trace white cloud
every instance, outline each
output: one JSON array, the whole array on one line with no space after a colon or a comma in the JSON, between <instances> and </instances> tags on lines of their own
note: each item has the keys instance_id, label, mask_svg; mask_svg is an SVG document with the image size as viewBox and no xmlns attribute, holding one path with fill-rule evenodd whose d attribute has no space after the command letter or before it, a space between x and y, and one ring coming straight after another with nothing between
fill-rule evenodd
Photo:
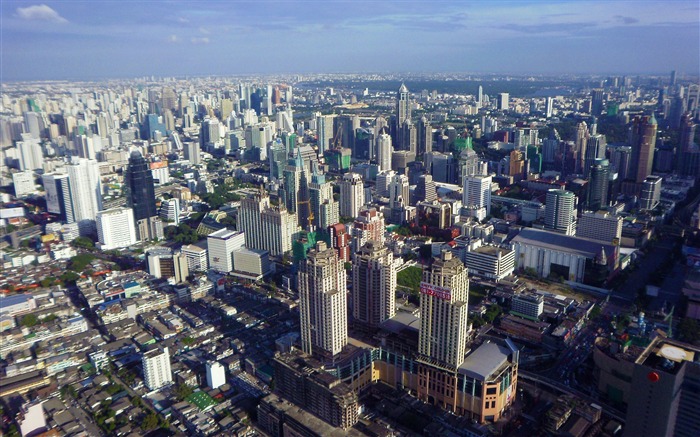
<instances>
[{"instance_id":1,"label":"white cloud","mask_svg":"<svg viewBox=\"0 0 700 437\"><path fill-rule=\"evenodd\" d=\"M184 24L189 23L189 20L186 18L182 17L178 17L177 20L180 23Z\"/></svg>"},{"instance_id":2,"label":"white cloud","mask_svg":"<svg viewBox=\"0 0 700 437\"><path fill-rule=\"evenodd\" d=\"M171 43L176 43L180 41L177 35L173 34L169 36L167 41Z\"/></svg>"},{"instance_id":3,"label":"white cloud","mask_svg":"<svg viewBox=\"0 0 700 437\"><path fill-rule=\"evenodd\" d=\"M207 35L211 33L209 30L203 27L200 27L199 30L201 33Z\"/></svg>"},{"instance_id":4,"label":"white cloud","mask_svg":"<svg viewBox=\"0 0 700 437\"><path fill-rule=\"evenodd\" d=\"M194 44L209 44L210 40L208 37L193 37L195 38L191 38L191 42Z\"/></svg>"},{"instance_id":5,"label":"white cloud","mask_svg":"<svg viewBox=\"0 0 700 437\"><path fill-rule=\"evenodd\" d=\"M69 21L64 18L56 11L50 7L44 4L39 5L35 5L22 8L23 7L16 8L16 16L22 19L26 20L45 21L59 23L66 23Z\"/></svg>"}]
</instances>

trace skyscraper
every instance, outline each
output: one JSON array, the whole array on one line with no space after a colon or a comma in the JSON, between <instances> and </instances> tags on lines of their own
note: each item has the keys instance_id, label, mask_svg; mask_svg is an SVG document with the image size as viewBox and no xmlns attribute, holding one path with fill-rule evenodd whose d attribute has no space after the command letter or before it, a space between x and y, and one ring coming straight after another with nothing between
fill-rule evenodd
<instances>
[{"instance_id":1,"label":"skyscraper","mask_svg":"<svg viewBox=\"0 0 700 437\"><path fill-rule=\"evenodd\" d=\"M491 189L492 177L490 176L475 175L464 178L463 193L463 207L474 207L479 209L483 209L483 217L479 214L477 217L484 218L490 214L491 206Z\"/></svg>"},{"instance_id":2,"label":"skyscraper","mask_svg":"<svg viewBox=\"0 0 700 437\"><path fill-rule=\"evenodd\" d=\"M129 207L133 209L134 217L136 221L152 217L157 215L153 177L147 161L138 150L133 150L130 155L128 166L125 173L125 181L127 189L127 203Z\"/></svg>"},{"instance_id":3,"label":"skyscraper","mask_svg":"<svg viewBox=\"0 0 700 437\"><path fill-rule=\"evenodd\" d=\"M630 133L630 144L632 148L631 166L633 167L631 174L637 184L640 186L651 173L652 169L656 141L657 123L653 115L640 118L636 117L633 122Z\"/></svg>"},{"instance_id":4,"label":"skyscraper","mask_svg":"<svg viewBox=\"0 0 700 437\"><path fill-rule=\"evenodd\" d=\"M469 282L466 268L459 258L453 258L451 251L443 251L440 257L434 258L429 266L423 270L423 280L420 293L420 326L418 352L424 359L437 361L440 365L455 369L461 365L464 360L468 330L467 320L468 312L468 300Z\"/></svg>"},{"instance_id":5,"label":"skyscraper","mask_svg":"<svg viewBox=\"0 0 700 437\"><path fill-rule=\"evenodd\" d=\"M371 240L363 244L355 254L352 272L353 277L352 304L352 311L354 320L358 327L367 327L371 329L377 328L382 323L395 315L395 298L397 265L391 252L379 242Z\"/></svg>"},{"instance_id":6,"label":"skyscraper","mask_svg":"<svg viewBox=\"0 0 700 437\"><path fill-rule=\"evenodd\" d=\"M587 141L585 152L583 159L583 168L584 177L588 178L592 167L597 159L605 157L606 143L606 139L604 135L600 134L590 135Z\"/></svg>"},{"instance_id":7,"label":"skyscraper","mask_svg":"<svg viewBox=\"0 0 700 437\"><path fill-rule=\"evenodd\" d=\"M188 141L184 143L184 147L183 151L184 159L189 160L190 164L194 166L199 165L200 161L200 146L198 142L192 141Z\"/></svg>"},{"instance_id":8,"label":"skyscraper","mask_svg":"<svg viewBox=\"0 0 700 437\"><path fill-rule=\"evenodd\" d=\"M411 119L411 110L410 93L406 86L402 83L397 93L397 98L396 111L393 128L396 133L395 143L394 145L397 150L410 150L408 146L410 143L410 130L412 126Z\"/></svg>"},{"instance_id":9,"label":"skyscraper","mask_svg":"<svg viewBox=\"0 0 700 437\"><path fill-rule=\"evenodd\" d=\"M296 150L295 158L289 160L288 164L283 171L285 198L285 203L288 211L296 214L299 226L307 230L310 225L309 196L309 178L299 149Z\"/></svg>"},{"instance_id":10,"label":"skyscraper","mask_svg":"<svg viewBox=\"0 0 700 437\"><path fill-rule=\"evenodd\" d=\"M576 201L576 197L573 192L557 189L549 189L546 195L545 218L545 228L549 229L569 235L575 235Z\"/></svg>"},{"instance_id":11,"label":"skyscraper","mask_svg":"<svg viewBox=\"0 0 700 437\"><path fill-rule=\"evenodd\" d=\"M546 118L551 118L553 114L553 98L551 97L547 97L545 103L545 114Z\"/></svg>"},{"instance_id":12,"label":"skyscraper","mask_svg":"<svg viewBox=\"0 0 700 437\"><path fill-rule=\"evenodd\" d=\"M391 158L393 151L392 143L391 138L388 134L383 133L378 136L377 143L378 144L377 151L377 163L379 167L379 171L386 171L391 170Z\"/></svg>"},{"instance_id":13,"label":"skyscraper","mask_svg":"<svg viewBox=\"0 0 700 437\"><path fill-rule=\"evenodd\" d=\"M588 186L588 191L586 205L587 209L593 211L597 211L607 206L608 192L608 183L610 171L609 160L600 158L595 160L589 171L590 175L590 180Z\"/></svg>"},{"instance_id":14,"label":"skyscraper","mask_svg":"<svg viewBox=\"0 0 700 437\"><path fill-rule=\"evenodd\" d=\"M371 240L378 244L384 244L385 239L384 235L385 231L385 219L383 213L375 208L363 207L354 221L351 230L351 243L353 253L357 252L366 242Z\"/></svg>"},{"instance_id":15,"label":"skyscraper","mask_svg":"<svg viewBox=\"0 0 700 437\"><path fill-rule=\"evenodd\" d=\"M604 97L604 93L603 89L595 89L591 91L591 114L596 117L600 115L603 111Z\"/></svg>"},{"instance_id":16,"label":"skyscraper","mask_svg":"<svg viewBox=\"0 0 700 437\"><path fill-rule=\"evenodd\" d=\"M234 270L234 259L233 252L245 246L245 236L243 232L236 232L225 228L217 231L207 236L207 241L208 263L209 268L217 272L228 273Z\"/></svg>"},{"instance_id":17,"label":"skyscraper","mask_svg":"<svg viewBox=\"0 0 700 437\"><path fill-rule=\"evenodd\" d=\"M328 248L324 242L318 242L315 249L309 251L307 259L300 263L298 277L298 287L300 298L301 333L302 349L308 354L316 354L328 357L333 357L340 353L347 342L347 291L346 274L343 263L334 249Z\"/></svg>"},{"instance_id":18,"label":"skyscraper","mask_svg":"<svg viewBox=\"0 0 700 437\"><path fill-rule=\"evenodd\" d=\"M509 108L509 93L501 93L498 95L497 108L497 109L503 111L507 111Z\"/></svg>"},{"instance_id":19,"label":"skyscraper","mask_svg":"<svg viewBox=\"0 0 700 437\"><path fill-rule=\"evenodd\" d=\"M96 230L95 225L95 219L98 211L102 210L102 187L99 169L99 165L97 161L80 158L74 160L66 166L72 199L72 207L75 219L79 226L81 235L93 234Z\"/></svg>"},{"instance_id":20,"label":"skyscraper","mask_svg":"<svg viewBox=\"0 0 700 437\"><path fill-rule=\"evenodd\" d=\"M96 218L96 223L99 246L100 250L109 250L131 246L137 243L136 234L136 229L132 210L129 208L115 208L113 209L98 212Z\"/></svg>"},{"instance_id":21,"label":"skyscraper","mask_svg":"<svg viewBox=\"0 0 700 437\"><path fill-rule=\"evenodd\" d=\"M238 218L238 230L245 233L245 244L247 248L269 251L271 256L280 256L290 251L292 247L292 237L297 231L296 216L288 211L283 205L279 206L271 205L269 196L264 192L241 199Z\"/></svg>"},{"instance_id":22,"label":"skyscraper","mask_svg":"<svg viewBox=\"0 0 700 437\"><path fill-rule=\"evenodd\" d=\"M682 116L680 126L680 140L678 148L676 169L679 174L685 176L691 176L697 179L700 175L700 148L694 142L696 126L693 121L692 114L688 112Z\"/></svg>"},{"instance_id":23,"label":"skyscraper","mask_svg":"<svg viewBox=\"0 0 700 437\"><path fill-rule=\"evenodd\" d=\"M364 186L362 178L359 174L353 173L348 173L343 176L343 180L339 183L340 187L340 216L349 217L355 218L358 214L360 209L365 203Z\"/></svg>"},{"instance_id":24,"label":"skyscraper","mask_svg":"<svg viewBox=\"0 0 700 437\"><path fill-rule=\"evenodd\" d=\"M410 190L408 177L404 174L394 174L389 183L389 204L390 208L397 208L401 206L408 206L410 201Z\"/></svg>"},{"instance_id":25,"label":"skyscraper","mask_svg":"<svg viewBox=\"0 0 700 437\"><path fill-rule=\"evenodd\" d=\"M318 114L316 118L317 132L318 141L317 139L318 153L321 155L330 148L330 144L334 133L334 119L337 115L324 115Z\"/></svg>"},{"instance_id":26,"label":"skyscraper","mask_svg":"<svg viewBox=\"0 0 700 437\"><path fill-rule=\"evenodd\" d=\"M69 179L67 174L53 173L47 173L42 176L42 181L45 191L45 196L47 204L47 212L59 215L61 221L68 223L74 223L75 219L73 207L72 195L70 189Z\"/></svg>"}]
</instances>

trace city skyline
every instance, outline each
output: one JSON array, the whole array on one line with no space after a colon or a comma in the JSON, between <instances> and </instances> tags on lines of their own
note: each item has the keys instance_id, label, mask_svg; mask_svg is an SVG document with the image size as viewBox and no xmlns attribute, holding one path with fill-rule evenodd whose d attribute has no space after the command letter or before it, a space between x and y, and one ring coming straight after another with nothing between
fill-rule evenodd
<instances>
[{"instance_id":1,"label":"city skyline","mask_svg":"<svg viewBox=\"0 0 700 437\"><path fill-rule=\"evenodd\" d=\"M0 5L2 17L2 80L94 79L151 75L178 76L329 72L460 72L526 74L607 73L632 73L649 74L677 70L680 74L697 75L700 62L700 28L698 3L681 1L669 4L660 2L534 1L520 3L422 2L293 2L271 1L251 3L214 1L201 4L190 2L99 2L29 2L7 1Z\"/></svg>"}]
</instances>

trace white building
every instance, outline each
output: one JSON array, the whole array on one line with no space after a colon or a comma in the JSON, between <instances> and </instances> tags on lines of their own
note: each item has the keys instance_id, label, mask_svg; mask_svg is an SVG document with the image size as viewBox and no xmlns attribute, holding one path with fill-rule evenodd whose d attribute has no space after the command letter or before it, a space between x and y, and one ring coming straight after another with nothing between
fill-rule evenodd
<instances>
[{"instance_id":1,"label":"white building","mask_svg":"<svg viewBox=\"0 0 700 437\"><path fill-rule=\"evenodd\" d=\"M85 159L79 159L74 159L70 164L66 165L72 199L72 204L75 220L79 225L81 235L89 234L94 231L96 213L102 210L102 187L98 161Z\"/></svg>"},{"instance_id":2,"label":"white building","mask_svg":"<svg viewBox=\"0 0 700 437\"><path fill-rule=\"evenodd\" d=\"M527 318L538 319L541 314L542 314L544 306L544 300L542 296L526 294L519 294L513 296L511 303L511 312L517 313L526 317Z\"/></svg>"},{"instance_id":3,"label":"white building","mask_svg":"<svg viewBox=\"0 0 700 437\"><path fill-rule=\"evenodd\" d=\"M389 183L388 195L389 199L389 208L397 208L400 206L408 206L410 202L410 189L408 177L404 174L395 174Z\"/></svg>"},{"instance_id":4,"label":"white building","mask_svg":"<svg viewBox=\"0 0 700 437\"><path fill-rule=\"evenodd\" d=\"M241 248L233 251L234 265L234 275L257 280L270 273L271 269L271 264L269 260L269 252L261 250Z\"/></svg>"},{"instance_id":5,"label":"white building","mask_svg":"<svg viewBox=\"0 0 700 437\"><path fill-rule=\"evenodd\" d=\"M473 208L478 211L476 215L477 219L481 221L490 214L491 206L491 192L492 176L473 175L464 178L463 189L463 206L469 208Z\"/></svg>"},{"instance_id":6,"label":"white building","mask_svg":"<svg viewBox=\"0 0 700 437\"><path fill-rule=\"evenodd\" d=\"M377 142L377 162L379 167L379 171L391 171L391 161L393 150L391 136L385 133L378 135Z\"/></svg>"},{"instance_id":7,"label":"white building","mask_svg":"<svg viewBox=\"0 0 700 437\"><path fill-rule=\"evenodd\" d=\"M211 389L215 389L225 384L226 384L225 368L221 363L214 361L208 361L206 365L207 379L207 384Z\"/></svg>"},{"instance_id":8,"label":"white building","mask_svg":"<svg viewBox=\"0 0 700 437\"><path fill-rule=\"evenodd\" d=\"M481 240L476 240L477 243L468 245L464 254L464 261L466 266L470 273L498 281L503 279L514 272L515 266L515 251L491 245L480 245Z\"/></svg>"},{"instance_id":9,"label":"white building","mask_svg":"<svg viewBox=\"0 0 700 437\"><path fill-rule=\"evenodd\" d=\"M213 270L226 273L233 271L234 265L233 252L245 246L245 236L243 232L237 232L224 228L207 236L207 244L209 267Z\"/></svg>"},{"instance_id":10,"label":"white building","mask_svg":"<svg viewBox=\"0 0 700 437\"><path fill-rule=\"evenodd\" d=\"M619 244L621 237L623 221L622 217L608 213L607 211L601 211L593 212L587 211L582 214L577 225L576 236L596 240L610 244Z\"/></svg>"},{"instance_id":11,"label":"white building","mask_svg":"<svg viewBox=\"0 0 700 437\"><path fill-rule=\"evenodd\" d=\"M249 248L269 251L271 256L280 256L292 250L292 237L298 230L296 214L290 212L283 206L272 206L268 194L257 194L241 200L238 216L238 227L245 235L245 246Z\"/></svg>"},{"instance_id":12,"label":"white building","mask_svg":"<svg viewBox=\"0 0 700 437\"><path fill-rule=\"evenodd\" d=\"M30 169L26 171L13 173L12 178L16 197L20 198L33 193L35 190L34 178L33 173Z\"/></svg>"},{"instance_id":13,"label":"white building","mask_svg":"<svg viewBox=\"0 0 700 437\"><path fill-rule=\"evenodd\" d=\"M142 365L145 384L149 390L156 390L173 382L172 376L169 351L167 347L161 349L155 349L144 353L142 357Z\"/></svg>"},{"instance_id":14,"label":"white building","mask_svg":"<svg viewBox=\"0 0 700 437\"><path fill-rule=\"evenodd\" d=\"M180 203L179 199L175 198L171 198L166 200L161 203L160 216L163 221L170 222L174 223L176 226L179 222L180 218Z\"/></svg>"},{"instance_id":15,"label":"white building","mask_svg":"<svg viewBox=\"0 0 700 437\"><path fill-rule=\"evenodd\" d=\"M340 215L344 217L350 217L354 218L358 215L360 208L365 204L364 185L361 175L354 173L346 173L339 184L340 188Z\"/></svg>"},{"instance_id":16,"label":"white building","mask_svg":"<svg viewBox=\"0 0 700 437\"><path fill-rule=\"evenodd\" d=\"M315 249L309 251L308 258L300 264L298 276L298 286L300 298L300 305L302 349L308 354L317 353L332 356L339 354L347 343L347 280L343 261L338 258L337 251L332 248L328 248L324 242L318 242Z\"/></svg>"},{"instance_id":17,"label":"white building","mask_svg":"<svg viewBox=\"0 0 700 437\"><path fill-rule=\"evenodd\" d=\"M574 235L576 227L576 211L577 199L573 192L559 189L549 189L546 195L545 218L545 228L569 235Z\"/></svg>"},{"instance_id":18,"label":"white building","mask_svg":"<svg viewBox=\"0 0 700 437\"><path fill-rule=\"evenodd\" d=\"M189 270L192 272L197 271L206 271L208 268L208 253L207 248L204 248L197 245L186 245L181 247L181 253L186 257Z\"/></svg>"},{"instance_id":19,"label":"white building","mask_svg":"<svg viewBox=\"0 0 700 437\"><path fill-rule=\"evenodd\" d=\"M112 209L98 212L96 216L96 221L97 233L99 242L98 247L102 250L109 250L131 246L137 243L133 212L131 208L114 208Z\"/></svg>"}]
</instances>

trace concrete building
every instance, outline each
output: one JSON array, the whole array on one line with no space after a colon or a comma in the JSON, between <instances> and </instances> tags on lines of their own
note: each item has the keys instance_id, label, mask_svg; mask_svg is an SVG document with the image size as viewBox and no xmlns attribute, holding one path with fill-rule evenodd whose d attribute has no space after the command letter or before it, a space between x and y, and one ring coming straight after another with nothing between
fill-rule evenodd
<instances>
[{"instance_id":1,"label":"concrete building","mask_svg":"<svg viewBox=\"0 0 700 437\"><path fill-rule=\"evenodd\" d=\"M16 198L21 198L34 192L35 190L34 176L32 170L25 170L27 171L17 172L12 174L12 179Z\"/></svg>"},{"instance_id":2,"label":"concrete building","mask_svg":"<svg viewBox=\"0 0 700 437\"><path fill-rule=\"evenodd\" d=\"M142 359L142 365L144 376L144 381L147 388L153 391L173 382L170 361L169 349L166 347L162 349L153 349L143 354Z\"/></svg>"},{"instance_id":3,"label":"concrete building","mask_svg":"<svg viewBox=\"0 0 700 437\"><path fill-rule=\"evenodd\" d=\"M269 252L255 249L241 248L233 251L234 269L233 274L236 276L247 278L247 279L258 280L271 273L272 266L269 260Z\"/></svg>"},{"instance_id":4,"label":"concrete building","mask_svg":"<svg viewBox=\"0 0 700 437\"><path fill-rule=\"evenodd\" d=\"M418 350L420 355L431 361L435 361L451 368L459 367L463 362L466 350L466 340L468 332L467 318L468 312L468 291L469 287L468 272L461 260L453 257L451 251L443 251L440 257L434 259L429 267L423 270L423 279L420 292L420 308L421 312Z\"/></svg>"},{"instance_id":5,"label":"concrete building","mask_svg":"<svg viewBox=\"0 0 700 437\"><path fill-rule=\"evenodd\" d=\"M347 287L346 274L343 263L334 249L328 248L324 242L318 242L315 249L309 251L307 259L300 263L298 277L298 287L300 298L301 329L302 347L305 353L310 354L314 353L331 357L339 354L347 343Z\"/></svg>"},{"instance_id":6,"label":"concrete building","mask_svg":"<svg viewBox=\"0 0 700 437\"><path fill-rule=\"evenodd\" d=\"M520 315L525 316L523 317L537 320L542 313L544 308L544 300L542 296L531 294L516 294L511 301L511 314Z\"/></svg>"},{"instance_id":7,"label":"concrete building","mask_svg":"<svg viewBox=\"0 0 700 437\"><path fill-rule=\"evenodd\" d=\"M643 210L653 210L659 203L663 179L658 176L649 176L641 183L641 191L639 199L639 207Z\"/></svg>"},{"instance_id":8,"label":"concrete building","mask_svg":"<svg viewBox=\"0 0 700 437\"><path fill-rule=\"evenodd\" d=\"M67 174L53 173L42 174L42 181L45 191L45 197L47 205L47 212L59 215L61 221L67 223L75 223L75 216L73 210L73 203L68 176Z\"/></svg>"},{"instance_id":9,"label":"concrete building","mask_svg":"<svg viewBox=\"0 0 700 437\"><path fill-rule=\"evenodd\" d=\"M494 280L497 282L513 273L515 268L515 253L513 250L491 245L471 244L466 247L463 260L469 272L476 275Z\"/></svg>"},{"instance_id":10,"label":"concrete building","mask_svg":"<svg viewBox=\"0 0 700 437\"><path fill-rule=\"evenodd\" d=\"M225 370L224 366L220 363L216 361L207 361L206 367L207 385L212 389L216 389L227 383L226 380Z\"/></svg>"},{"instance_id":11,"label":"concrete building","mask_svg":"<svg viewBox=\"0 0 700 437\"><path fill-rule=\"evenodd\" d=\"M208 252L207 248L192 244L193 245L186 245L181 247L181 252L187 260L188 267L191 272L200 271L206 271L208 268Z\"/></svg>"},{"instance_id":12,"label":"concrete building","mask_svg":"<svg viewBox=\"0 0 700 437\"><path fill-rule=\"evenodd\" d=\"M273 256L280 256L292 250L292 238L298 229L296 215L290 212L283 206L275 206L271 205L269 196L265 192L241 199L241 205L238 216L238 229L245 234L245 246L252 249L266 250Z\"/></svg>"},{"instance_id":13,"label":"concrete building","mask_svg":"<svg viewBox=\"0 0 700 437\"><path fill-rule=\"evenodd\" d=\"M98 239L98 247L102 250L110 250L120 248L129 247L137 243L136 232L134 221L133 213L130 208L115 208L113 209L98 212L96 216L96 223Z\"/></svg>"},{"instance_id":14,"label":"concrete building","mask_svg":"<svg viewBox=\"0 0 700 437\"><path fill-rule=\"evenodd\" d=\"M147 255L148 272L153 276L157 278L164 278L168 279L172 278L175 283L184 282L189 275L189 270L186 257L180 253L173 253L172 249L166 248L156 248L148 250Z\"/></svg>"},{"instance_id":15,"label":"concrete building","mask_svg":"<svg viewBox=\"0 0 700 437\"><path fill-rule=\"evenodd\" d=\"M551 274L555 274L567 280L584 283L587 266L603 258L610 273L616 268L619 255L619 247L593 240L564 235L547 231L525 228L510 241L515 251L516 267L520 269L532 268L542 277L547 277Z\"/></svg>"},{"instance_id":16,"label":"concrete building","mask_svg":"<svg viewBox=\"0 0 700 437\"><path fill-rule=\"evenodd\" d=\"M573 192L559 189L549 189L546 195L545 216L545 228L568 235L574 235L576 227L576 211L577 199Z\"/></svg>"},{"instance_id":17,"label":"concrete building","mask_svg":"<svg viewBox=\"0 0 700 437\"><path fill-rule=\"evenodd\" d=\"M352 315L358 328L376 329L382 323L395 315L396 285L397 268L401 261L394 258L392 253L380 242L369 240L361 246L354 256L352 274L353 287L352 292Z\"/></svg>"},{"instance_id":18,"label":"concrete building","mask_svg":"<svg viewBox=\"0 0 700 437\"><path fill-rule=\"evenodd\" d=\"M351 246L353 253L357 252L367 241L373 240L378 244L383 245L385 240L385 221L383 213L374 208L363 207L354 221L351 230Z\"/></svg>"},{"instance_id":19,"label":"concrete building","mask_svg":"<svg viewBox=\"0 0 700 437\"><path fill-rule=\"evenodd\" d=\"M391 136L385 133L382 133L377 138L377 163L379 167L379 171L390 171L391 169L392 156L393 150Z\"/></svg>"},{"instance_id":20,"label":"concrete building","mask_svg":"<svg viewBox=\"0 0 700 437\"><path fill-rule=\"evenodd\" d=\"M224 228L207 236L207 247L209 268L216 271L226 273L231 272L234 268L233 252L245 246L245 236L243 232L237 232Z\"/></svg>"},{"instance_id":21,"label":"concrete building","mask_svg":"<svg viewBox=\"0 0 700 437\"><path fill-rule=\"evenodd\" d=\"M361 207L365 204L364 187L363 181L361 176L355 173L346 173L339 184L340 188L340 216L355 218L359 213Z\"/></svg>"},{"instance_id":22,"label":"concrete building","mask_svg":"<svg viewBox=\"0 0 700 437\"><path fill-rule=\"evenodd\" d=\"M600 241L608 244L619 245L622 234L622 228L623 220L621 216L611 214L606 211L599 211L595 212L587 211L580 216L577 226L576 235L578 237Z\"/></svg>"},{"instance_id":23,"label":"concrete building","mask_svg":"<svg viewBox=\"0 0 700 437\"><path fill-rule=\"evenodd\" d=\"M473 175L464 178L462 203L464 207L473 207L479 210L476 215L477 219L481 221L489 215L490 215L491 205L491 190L492 176Z\"/></svg>"},{"instance_id":24,"label":"concrete building","mask_svg":"<svg viewBox=\"0 0 700 437\"><path fill-rule=\"evenodd\" d=\"M94 233L95 229L95 220L97 213L102 210L102 186L98 162L94 160L82 159L75 158L72 162L66 166L72 199L72 207L75 219L79 226L81 235L88 235Z\"/></svg>"}]
</instances>

